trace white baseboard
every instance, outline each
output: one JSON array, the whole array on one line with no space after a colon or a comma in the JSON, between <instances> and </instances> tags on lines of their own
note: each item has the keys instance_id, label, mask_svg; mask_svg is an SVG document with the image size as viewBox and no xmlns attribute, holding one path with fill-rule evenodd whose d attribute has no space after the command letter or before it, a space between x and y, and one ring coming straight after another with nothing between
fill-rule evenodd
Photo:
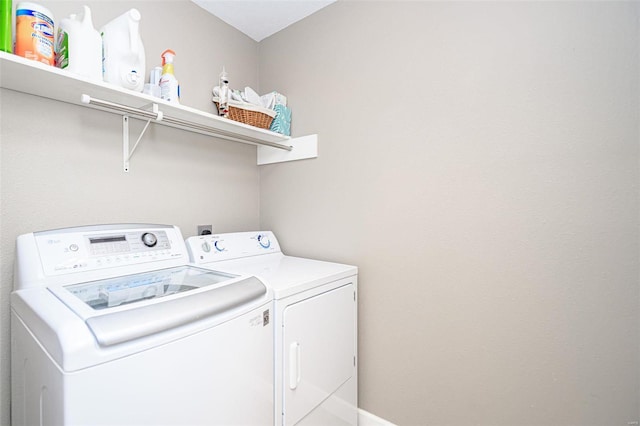
<instances>
[{"instance_id":1,"label":"white baseboard","mask_svg":"<svg viewBox=\"0 0 640 426\"><path fill-rule=\"evenodd\" d=\"M358 409L358 426L394 426L396 425L386 420L372 414L362 409Z\"/></svg>"}]
</instances>

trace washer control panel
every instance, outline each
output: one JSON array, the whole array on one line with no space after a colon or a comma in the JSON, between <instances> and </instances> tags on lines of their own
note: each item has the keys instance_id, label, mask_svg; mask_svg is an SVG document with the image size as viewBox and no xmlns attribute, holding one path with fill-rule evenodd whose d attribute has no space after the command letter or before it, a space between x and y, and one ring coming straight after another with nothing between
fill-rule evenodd
<instances>
[{"instance_id":1,"label":"washer control panel","mask_svg":"<svg viewBox=\"0 0 640 426\"><path fill-rule=\"evenodd\" d=\"M263 231L259 232L246 232L197 236L188 238L186 241L192 263L206 263L272 253L280 252L280 248L274 234L269 231Z\"/></svg>"},{"instance_id":2,"label":"washer control panel","mask_svg":"<svg viewBox=\"0 0 640 426\"><path fill-rule=\"evenodd\" d=\"M172 227L160 229L130 229L101 231L93 230L74 232L67 231L58 233L54 231L48 231L34 234L45 275L55 275L136 264L154 261L173 259L183 256L180 244L174 244L182 238Z\"/></svg>"}]
</instances>

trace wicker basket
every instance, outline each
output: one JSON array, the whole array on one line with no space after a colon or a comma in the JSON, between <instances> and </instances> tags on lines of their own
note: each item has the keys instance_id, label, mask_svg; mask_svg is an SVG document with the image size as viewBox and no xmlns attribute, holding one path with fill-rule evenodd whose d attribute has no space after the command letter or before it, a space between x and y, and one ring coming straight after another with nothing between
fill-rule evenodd
<instances>
[{"instance_id":1,"label":"wicker basket","mask_svg":"<svg viewBox=\"0 0 640 426\"><path fill-rule=\"evenodd\" d=\"M272 110L260 107L255 105L242 103L234 101L229 101L228 105L229 107L229 119L260 128L269 129L276 114L276 112ZM213 101L217 110L219 105L219 99L214 96Z\"/></svg>"}]
</instances>

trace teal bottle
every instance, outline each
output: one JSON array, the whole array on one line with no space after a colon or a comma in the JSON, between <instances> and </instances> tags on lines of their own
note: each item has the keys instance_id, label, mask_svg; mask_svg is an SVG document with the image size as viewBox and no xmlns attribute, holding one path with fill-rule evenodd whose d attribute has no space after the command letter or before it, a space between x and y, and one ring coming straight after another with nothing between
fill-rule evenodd
<instances>
[{"instance_id":1,"label":"teal bottle","mask_svg":"<svg viewBox=\"0 0 640 426\"><path fill-rule=\"evenodd\" d=\"M6 52L12 53L13 49L12 48L12 0L0 0L0 50Z\"/></svg>"}]
</instances>

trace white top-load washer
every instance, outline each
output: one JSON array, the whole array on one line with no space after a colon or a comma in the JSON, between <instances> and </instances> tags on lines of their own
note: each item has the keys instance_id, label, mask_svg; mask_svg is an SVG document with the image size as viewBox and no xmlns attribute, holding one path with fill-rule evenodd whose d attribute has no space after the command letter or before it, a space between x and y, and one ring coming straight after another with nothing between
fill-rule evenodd
<instances>
[{"instance_id":1,"label":"white top-load washer","mask_svg":"<svg viewBox=\"0 0 640 426\"><path fill-rule=\"evenodd\" d=\"M357 425L357 268L353 266L289 256L283 254L273 232L242 232L238 233L198 236L187 238L187 244L193 264L225 273L256 276L273 290L274 299L275 345L275 413L276 425Z\"/></svg>"},{"instance_id":2,"label":"white top-load washer","mask_svg":"<svg viewBox=\"0 0 640 426\"><path fill-rule=\"evenodd\" d=\"M53 230L22 235L17 238L14 291L11 295L12 362L12 425L273 425L273 324L270 319L273 302L272 291L257 278L243 274L218 273L190 265L184 240L178 227L161 225L102 225Z\"/></svg>"}]
</instances>

